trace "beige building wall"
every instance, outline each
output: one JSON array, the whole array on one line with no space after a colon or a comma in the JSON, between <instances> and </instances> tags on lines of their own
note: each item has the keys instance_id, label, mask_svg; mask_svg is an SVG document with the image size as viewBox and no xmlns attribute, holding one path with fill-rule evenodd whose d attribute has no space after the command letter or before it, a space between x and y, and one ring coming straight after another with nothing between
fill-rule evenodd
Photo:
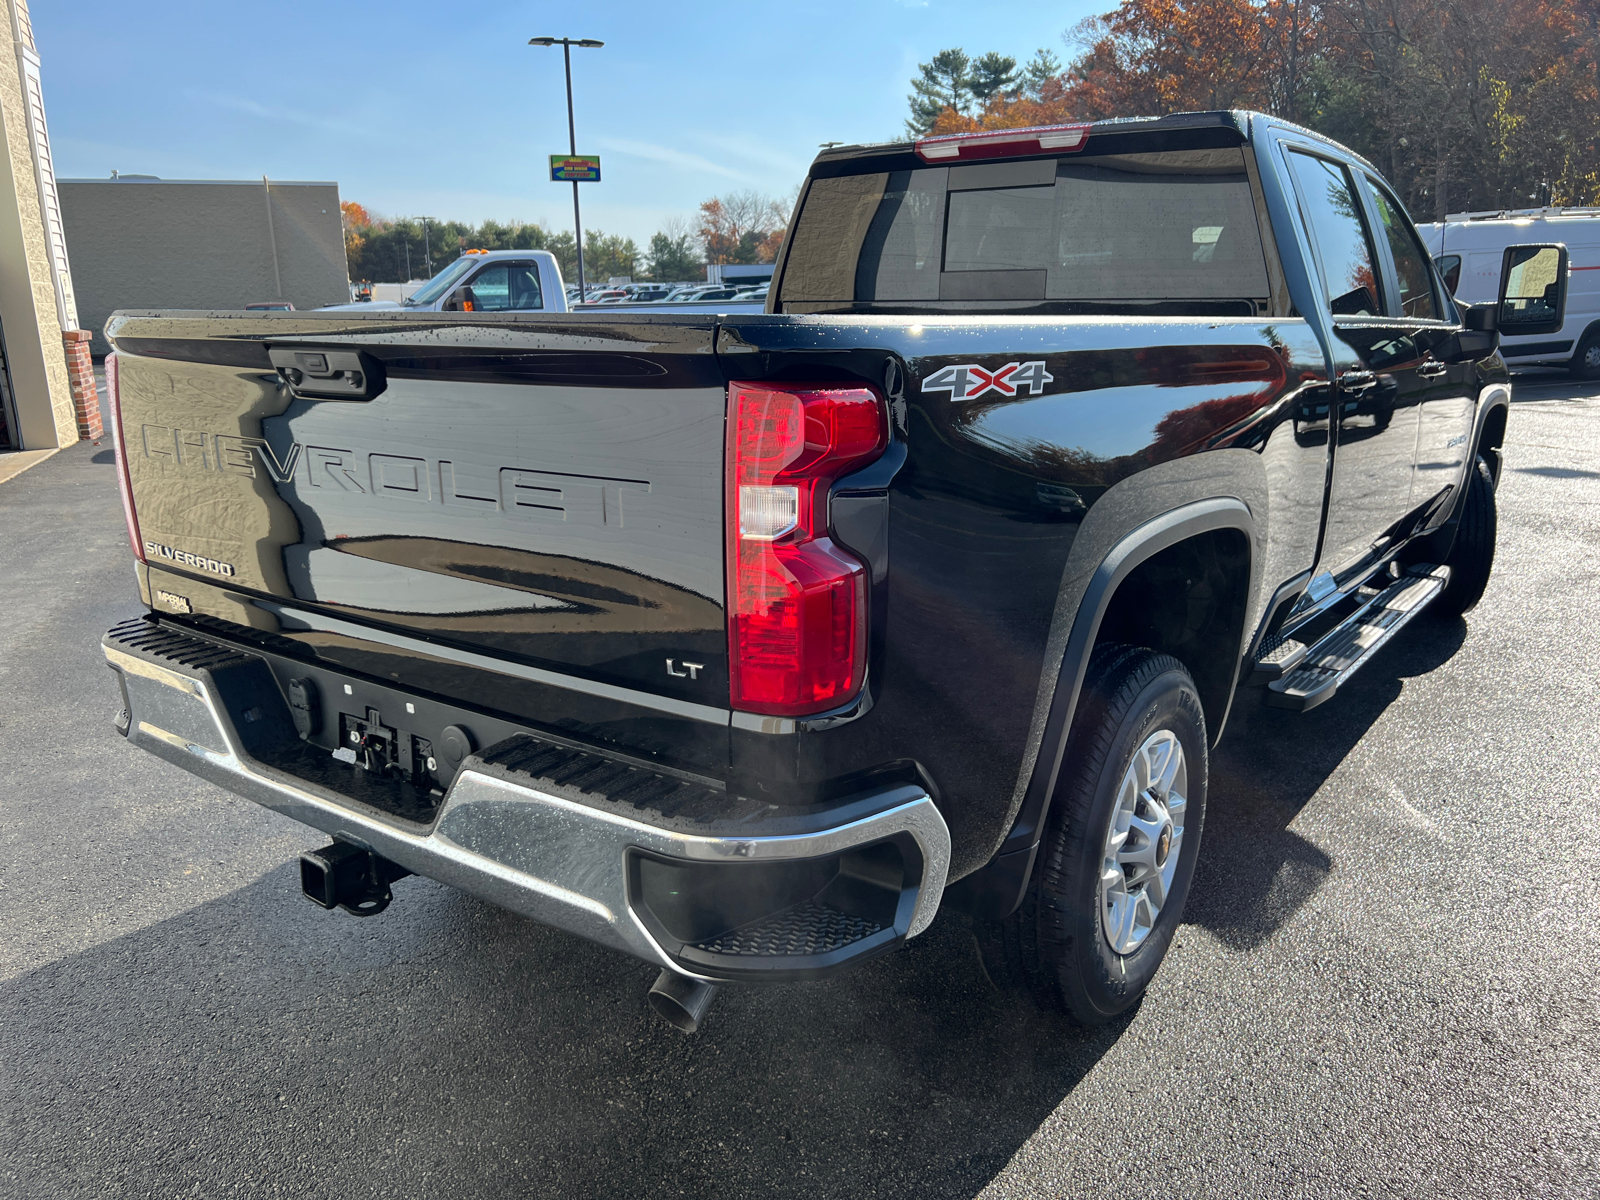
<instances>
[{"instance_id":1,"label":"beige building wall","mask_svg":"<svg viewBox=\"0 0 1600 1200\"><path fill-rule=\"evenodd\" d=\"M108 316L118 309L242 309L247 303L284 299L303 310L350 301L337 183L158 180L125 176L119 179L58 181L80 322L94 334L93 353L109 351L102 332Z\"/></svg>"},{"instance_id":2,"label":"beige building wall","mask_svg":"<svg viewBox=\"0 0 1600 1200\"><path fill-rule=\"evenodd\" d=\"M16 419L13 436L27 450L74 444L78 438L64 351L56 281L53 276L30 124L31 116L21 64L28 55L37 63L25 0L0 0L13 41L14 54L0 54L0 122L3 126L4 153L0 155L0 327Z\"/></svg>"}]
</instances>

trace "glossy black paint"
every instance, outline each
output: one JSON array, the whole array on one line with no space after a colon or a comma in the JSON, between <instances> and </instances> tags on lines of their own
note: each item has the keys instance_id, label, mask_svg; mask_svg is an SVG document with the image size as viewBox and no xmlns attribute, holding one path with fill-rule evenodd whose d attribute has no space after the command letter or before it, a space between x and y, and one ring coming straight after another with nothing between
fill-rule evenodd
<instances>
[{"instance_id":1,"label":"glossy black paint","mask_svg":"<svg viewBox=\"0 0 1600 1200\"><path fill-rule=\"evenodd\" d=\"M497 721L549 731L605 748L646 755L669 765L721 777L726 771L728 738L726 717L707 709L707 719L656 705L647 693L628 696L585 689L585 680L564 676L565 685L512 674L514 663L495 671L480 657L437 642L385 641L383 631L341 622L337 631L315 624L315 614L295 612L280 604L159 567L149 567L142 589L154 610L173 625L279 660L298 662L382 688L400 688L407 693L478 712ZM181 596L192 605L192 614L173 613L160 595ZM288 673L279 672L286 687Z\"/></svg>"},{"instance_id":2,"label":"glossy black paint","mask_svg":"<svg viewBox=\"0 0 1600 1200\"><path fill-rule=\"evenodd\" d=\"M538 329L457 328L449 318L367 330L334 313L274 328L270 353L360 342L360 355L379 362L387 383L371 400L311 398L282 377L237 365L252 356L219 318L212 339L140 337L141 325L184 325L122 317L111 330L122 353L121 386L134 492L146 540L230 565L235 588L416 636L717 707L728 702L722 604L722 433L726 399L713 351L713 325L701 317L628 328L548 317Z\"/></svg>"},{"instance_id":3,"label":"glossy black paint","mask_svg":"<svg viewBox=\"0 0 1600 1200\"><path fill-rule=\"evenodd\" d=\"M1295 143L1371 168L1311 134L1257 116L1218 114L1095 131L1099 151L1158 134L1176 147L1248 141L1273 294L1270 316L777 315L726 317L327 314L271 324L273 346L355 346L383 365L388 387L369 403L295 400L267 365L262 323L219 315L117 316L108 331L124 353L124 412L173 436L172 462L133 460L143 536L240 566L226 582L168 566L150 568L149 588L185 596L193 615L294 657L725 777L733 789L793 805L854 793L868 780L914 781L932 793L952 831L952 879L993 863L968 888L990 912L1013 901L1032 863L1095 631L1145 600L1127 584L1172 547L1173 529L1234 539L1242 567L1192 590L1194 626L1222 630L1191 670L1223 681L1206 714L1219 734L1234 680L1261 630L1284 620L1307 582L1325 571L1351 579L1430 531L1430 553L1451 534L1463 467L1484 427L1483 395L1506 376L1500 360L1443 364L1430 354L1460 323L1334 320L1314 283L1316 265L1280 155ZM864 693L836 712L795 720L728 714L722 617L721 466L723 384L733 379L875 385L889 398L892 445L882 460L834 488L831 532L870 568L871 645ZM600 519L569 539L507 520L504 487L492 518L471 511L490 469L530 484L581 472L682 499L677 530L635 521L623 491L620 528ZM265 440L281 466L291 444L301 445L300 473L262 469L226 490L183 471L184 428ZM922 385L945 366L1034 361L1053 378L1041 394L963 401ZM535 609L483 611L467 600L483 586L556 601L591 622L578 631ZM402 610L387 592L416 576L442 591L437 611ZM910 154L905 147L824 154L814 174L858 169L862 157ZM693 653L704 668L691 685L654 664ZM329 489L362 458L370 491ZM484 668L485 657L567 678L535 678ZM369 580L362 596L323 584L332 581ZM671 710L669 702L703 706L698 717Z\"/></svg>"},{"instance_id":4,"label":"glossy black paint","mask_svg":"<svg viewBox=\"0 0 1600 1200\"><path fill-rule=\"evenodd\" d=\"M965 873L992 857L1017 816L1038 750L1072 614L1062 612L1063 594L1084 586L1113 540L1192 495L1234 495L1263 507L1270 485L1285 498L1283 517L1259 530L1260 557L1287 578L1313 559L1328 458L1327 422L1304 417L1305 398L1326 383L1319 349L1302 320L1144 321L1029 318L927 318L908 329L904 318L766 317L725 322L718 346L744 377L882 380L892 364L905 383L890 399L894 438L905 443L906 460L888 483L889 571L875 602L883 607L881 667L869 672L870 705L859 717L816 732L732 732L733 768L756 785L790 776L804 788L872 762L914 760L931 780L953 835L954 873ZM921 392L922 381L948 364L1042 359L1055 380L1047 394L996 401L952 401L947 391ZM1073 549L1087 523L1091 562Z\"/></svg>"}]
</instances>

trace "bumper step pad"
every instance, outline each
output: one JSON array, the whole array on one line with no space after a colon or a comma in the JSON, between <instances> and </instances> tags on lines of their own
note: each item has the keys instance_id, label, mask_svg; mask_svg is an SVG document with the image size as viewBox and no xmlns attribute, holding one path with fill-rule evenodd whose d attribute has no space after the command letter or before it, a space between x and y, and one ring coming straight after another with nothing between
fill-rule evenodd
<instances>
[{"instance_id":1,"label":"bumper step pad","mask_svg":"<svg viewBox=\"0 0 1600 1200\"><path fill-rule=\"evenodd\" d=\"M1415 565L1406 576L1389 585L1309 649L1300 664L1282 678L1268 685L1267 702L1275 706L1306 712L1334 696L1339 686L1353 676L1390 638L1425 609L1439 595L1449 578L1449 569L1443 566Z\"/></svg>"},{"instance_id":2,"label":"bumper step pad","mask_svg":"<svg viewBox=\"0 0 1600 1200\"><path fill-rule=\"evenodd\" d=\"M809 956L837 951L879 932L884 927L870 919L846 913L821 902L808 901L788 910L698 944L696 948L711 954L757 957Z\"/></svg>"},{"instance_id":3,"label":"bumper step pad","mask_svg":"<svg viewBox=\"0 0 1600 1200\"><path fill-rule=\"evenodd\" d=\"M230 667L247 665L254 660L251 656L201 640L139 618L121 622L106 633L105 642L150 662L163 665L174 664L194 670L218 671Z\"/></svg>"},{"instance_id":4,"label":"bumper step pad","mask_svg":"<svg viewBox=\"0 0 1600 1200\"><path fill-rule=\"evenodd\" d=\"M778 810L772 804L731 794L722 785L681 772L673 773L525 733L513 736L482 751L480 770L586 806L688 832L748 822Z\"/></svg>"}]
</instances>

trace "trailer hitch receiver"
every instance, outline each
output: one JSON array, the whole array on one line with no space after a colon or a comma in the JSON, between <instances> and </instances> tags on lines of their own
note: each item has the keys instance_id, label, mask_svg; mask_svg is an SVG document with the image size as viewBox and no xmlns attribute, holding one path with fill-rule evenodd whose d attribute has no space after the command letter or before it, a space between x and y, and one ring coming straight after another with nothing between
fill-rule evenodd
<instances>
[{"instance_id":1,"label":"trailer hitch receiver","mask_svg":"<svg viewBox=\"0 0 1600 1200\"><path fill-rule=\"evenodd\" d=\"M300 873L303 892L312 902L326 909L340 908L355 916L366 917L382 912L393 900L391 883L413 873L364 847L342 841L338 841L318 851L300 855Z\"/></svg>"}]
</instances>

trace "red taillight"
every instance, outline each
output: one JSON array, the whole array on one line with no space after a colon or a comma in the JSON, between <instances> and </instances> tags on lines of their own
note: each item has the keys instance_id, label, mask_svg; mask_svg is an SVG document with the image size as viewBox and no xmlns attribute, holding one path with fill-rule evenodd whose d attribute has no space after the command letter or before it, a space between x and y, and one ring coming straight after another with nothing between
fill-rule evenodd
<instances>
[{"instance_id":1,"label":"red taillight","mask_svg":"<svg viewBox=\"0 0 1600 1200\"><path fill-rule=\"evenodd\" d=\"M866 661L866 573L863 565L828 539L828 491L835 480L880 456L888 442L885 404L872 389L738 382L730 384L727 435L727 600L732 707L742 711L789 716L821 711L844 703L861 687Z\"/></svg>"},{"instance_id":2,"label":"red taillight","mask_svg":"<svg viewBox=\"0 0 1600 1200\"><path fill-rule=\"evenodd\" d=\"M146 561L131 489L127 449L120 402L120 375L118 355L114 352L108 354L104 362L107 391L111 412L111 419L118 470L118 481L129 540L136 559L141 562Z\"/></svg>"},{"instance_id":3,"label":"red taillight","mask_svg":"<svg viewBox=\"0 0 1600 1200\"><path fill-rule=\"evenodd\" d=\"M1086 123L996 130L922 138L915 143L916 153L925 161L965 160L1035 153L1070 153L1081 151L1086 144L1093 125Z\"/></svg>"}]
</instances>

